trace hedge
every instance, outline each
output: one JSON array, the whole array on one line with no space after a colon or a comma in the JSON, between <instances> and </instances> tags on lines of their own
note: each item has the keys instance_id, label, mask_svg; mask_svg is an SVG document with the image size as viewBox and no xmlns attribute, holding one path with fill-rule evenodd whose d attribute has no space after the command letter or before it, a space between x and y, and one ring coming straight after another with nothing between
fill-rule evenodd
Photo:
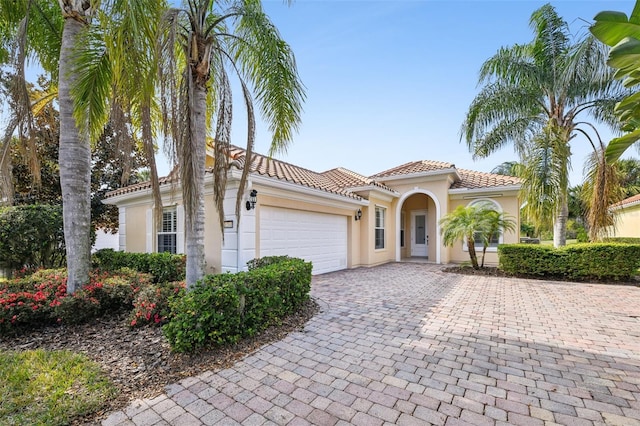
<instances>
[{"instance_id":1,"label":"hedge","mask_svg":"<svg viewBox=\"0 0 640 426\"><path fill-rule=\"evenodd\" d=\"M301 259L282 257L250 262L251 269L247 272L231 274L208 275L183 297L172 300L169 321L163 328L164 333L173 349L179 352L187 352L209 345L219 345L235 342L243 337L249 337L254 335L300 307L309 298L312 264Z\"/></svg>"},{"instance_id":2,"label":"hedge","mask_svg":"<svg viewBox=\"0 0 640 426\"><path fill-rule=\"evenodd\" d=\"M604 280L627 280L638 273L640 266L640 245L636 244L612 243L590 243L586 244L576 244L560 248L524 244L502 245L498 246L499 262L499 268L507 273L549 277L559 277L577 280L599 279Z\"/></svg>"},{"instance_id":3,"label":"hedge","mask_svg":"<svg viewBox=\"0 0 640 426\"><path fill-rule=\"evenodd\" d=\"M183 281L185 277L186 256L182 255L173 255L169 253L134 253L119 251L115 251L112 249L102 249L93 254L92 259L93 267L105 271L117 271L123 268L130 268L142 273L152 274L154 283L163 283L179 281Z\"/></svg>"},{"instance_id":4,"label":"hedge","mask_svg":"<svg viewBox=\"0 0 640 426\"><path fill-rule=\"evenodd\" d=\"M640 238L638 237L609 237L604 240L604 242L613 243L638 244L640 244Z\"/></svg>"}]
</instances>

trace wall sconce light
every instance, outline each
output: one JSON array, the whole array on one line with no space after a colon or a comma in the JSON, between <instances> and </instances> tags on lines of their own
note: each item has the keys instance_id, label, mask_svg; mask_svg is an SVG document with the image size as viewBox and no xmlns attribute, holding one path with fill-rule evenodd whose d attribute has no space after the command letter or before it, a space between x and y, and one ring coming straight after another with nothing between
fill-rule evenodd
<instances>
[{"instance_id":1,"label":"wall sconce light","mask_svg":"<svg viewBox=\"0 0 640 426\"><path fill-rule=\"evenodd\" d=\"M355 221L357 221L361 220L362 216L362 212L359 208L355 215Z\"/></svg>"},{"instance_id":2,"label":"wall sconce light","mask_svg":"<svg viewBox=\"0 0 640 426\"><path fill-rule=\"evenodd\" d=\"M253 189L249 194L249 198L246 202L246 209L249 210L254 209L257 201L257 190Z\"/></svg>"}]
</instances>

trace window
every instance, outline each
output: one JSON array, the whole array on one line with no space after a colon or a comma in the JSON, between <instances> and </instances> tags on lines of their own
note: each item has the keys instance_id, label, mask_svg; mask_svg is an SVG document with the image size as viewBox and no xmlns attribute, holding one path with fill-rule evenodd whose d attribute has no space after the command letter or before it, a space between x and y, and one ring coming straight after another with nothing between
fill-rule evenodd
<instances>
[{"instance_id":1,"label":"window","mask_svg":"<svg viewBox=\"0 0 640 426\"><path fill-rule=\"evenodd\" d=\"M161 229L157 234L158 239L157 250L159 252L168 252L172 254L177 254L177 214L175 208L166 208L168 209L163 209Z\"/></svg>"},{"instance_id":2,"label":"window","mask_svg":"<svg viewBox=\"0 0 640 426\"><path fill-rule=\"evenodd\" d=\"M385 249L385 209L381 207L375 207L375 249Z\"/></svg>"},{"instance_id":3,"label":"window","mask_svg":"<svg viewBox=\"0 0 640 426\"><path fill-rule=\"evenodd\" d=\"M400 235L400 245L401 247L405 247L405 213L401 211Z\"/></svg>"}]
</instances>

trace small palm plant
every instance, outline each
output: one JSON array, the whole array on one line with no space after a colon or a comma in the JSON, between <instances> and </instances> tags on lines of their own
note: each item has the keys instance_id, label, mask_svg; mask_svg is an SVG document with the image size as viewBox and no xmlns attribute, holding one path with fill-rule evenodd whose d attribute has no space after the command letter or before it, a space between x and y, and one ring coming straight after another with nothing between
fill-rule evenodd
<instances>
[{"instance_id":1,"label":"small palm plant","mask_svg":"<svg viewBox=\"0 0 640 426\"><path fill-rule=\"evenodd\" d=\"M462 240L466 242L473 269L479 269L484 266L484 260L487 249L493 239L505 230L514 231L516 224L514 220L505 216L504 213L497 211L487 203L483 203L478 205L459 206L452 212L446 215L439 221L442 229L443 241L446 246L452 246L458 241ZM483 245L482 256L482 262L479 266L476 250L476 240L481 241Z\"/></svg>"},{"instance_id":2,"label":"small palm plant","mask_svg":"<svg viewBox=\"0 0 640 426\"><path fill-rule=\"evenodd\" d=\"M485 255L488 247L489 247L492 240L496 240L500 235L502 233L506 231L515 231L516 227L516 222L512 218L507 216L502 212L497 211L490 206L483 206L478 210L484 230L479 232L483 244L482 257L480 267L484 268Z\"/></svg>"}]
</instances>

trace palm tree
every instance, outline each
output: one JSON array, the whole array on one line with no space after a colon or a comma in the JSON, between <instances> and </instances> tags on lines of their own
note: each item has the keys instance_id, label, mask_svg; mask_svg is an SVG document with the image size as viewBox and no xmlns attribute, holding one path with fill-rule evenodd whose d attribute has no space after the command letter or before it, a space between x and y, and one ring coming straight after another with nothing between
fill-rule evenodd
<instances>
[{"instance_id":1,"label":"palm tree","mask_svg":"<svg viewBox=\"0 0 640 426\"><path fill-rule=\"evenodd\" d=\"M498 174L506 176L512 176L517 177L521 176L523 168L523 164L519 162L515 161L508 161L500 164L492 169L491 172L492 173Z\"/></svg>"},{"instance_id":2,"label":"palm tree","mask_svg":"<svg viewBox=\"0 0 640 426\"><path fill-rule=\"evenodd\" d=\"M589 113L597 120L615 126L615 119L612 113L614 105L621 97L620 85L613 81L613 73L605 64L606 54L601 44L591 36L587 36L572 44L568 27L551 5L547 4L532 13L530 21L535 36L531 43L502 48L481 66L479 82L483 87L470 106L460 134L475 158L487 157L505 145L512 144L525 166L522 192L531 218L541 221L553 217L554 246L566 245L566 236L568 175L570 167L570 142L579 133L590 139L589 131L595 130L591 123L580 121L579 116Z\"/></svg>"},{"instance_id":3,"label":"palm tree","mask_svg":"<svg viewBox=\"0 0 640 426\"><path fill-rule=\"evenodd\" d=\"M515 231L516 227L516 222L511 217L507 217L504 212L499 212L492 207L488 202L487 204L482 206L478 212L480 216L481 228L476 234L480 236L483 244L482 257L480 267L483 268L487 249L490 246L491 242L498 239L500 235L506 231Z\"/></svg>"},{"instance_id":4,"label":"palm tree","mask_svg":"<svg viewBox=\"0 0 640 426\"><path fill-rule=\"evenodd\" d=\"M458 241L462 240L466 242L473 269L479 269L479 265L475 248L475 239L476 233L482 229L483 224L479 206L459 206L452 212L442 217L439 222L443 238L443 242L445 246L452 246Z\"/></svg>"},{"instance_id":5,"label":"palm tree","mask_svg":"<svg viewBox=\"0 0 640 426\"><path fill-rule=\"evenodd\" d=\"M125 61L113 63L105 44L97 35L96 27L91 22L102 18L104 26L111 24L110 18L122 21L132 16L140 21L129 29L129 36L136 40L150 40L139 37L157 15L146 14L152 5L163 6L160 1L102 2L103 14L94 9L95 3L89 0L60 0L56 3L44 0L23 0L0 3L0 15L5 23L0 41L16 44L16 78L14 83L16 111L21 112L17 126L28 126L31 112L25 96L18 96L25 92L24 59L29 54L57 80L60 121L59 164L63 204L63 214L68 270L67 290L70 294L87 282L90 265L90 224L91 220L90 185L91 159L90 140L98 138L111 111L112 124L118 124L118 116L131 120L135 117L129 108L130 93L123 90L113 80L125 76L132 80L137 76L143 80L147 75L139 69L134 72L121 66ZM127 60L141 66L139 58L132 54L134 46L129 39L121 42L129 42L130 54ZM112 88L125 95L114 96L108 112L104 100L110 96ZM152 51L153 42L145 47ZM5 134L14 133L10 128ZM113 31L116 36L123 32ZM138 91L144 85L138 84Z\"/></svg>"},{"instance_id":6,"label":"palm tree","mask_svg":"<svg viewBox=\"0 0 640 426\"><path fill-rule=\"evenodd\" d=\"M260 0L235 0L227 2L217 2L213 0L186 0L181 8L170 8L165 14L161 53L160 72L165 134L170 135L179 167L185 215L186 253L187 257L186 280L190 288L204 275L204 180L208 130L214 126L214 195L222 229L224 217L223 207L232 114L231 77L235 75L239 81L248 117L247 159L241 179L236 206L236 215L240 213L240 205L250 165L255 133L254 105L251 88L259 104L262 114L272 133L271 153L284 149L290 142L299 122L304 91L298 76L293 53L263 11Z\"/></svg>"}]
</instances>

